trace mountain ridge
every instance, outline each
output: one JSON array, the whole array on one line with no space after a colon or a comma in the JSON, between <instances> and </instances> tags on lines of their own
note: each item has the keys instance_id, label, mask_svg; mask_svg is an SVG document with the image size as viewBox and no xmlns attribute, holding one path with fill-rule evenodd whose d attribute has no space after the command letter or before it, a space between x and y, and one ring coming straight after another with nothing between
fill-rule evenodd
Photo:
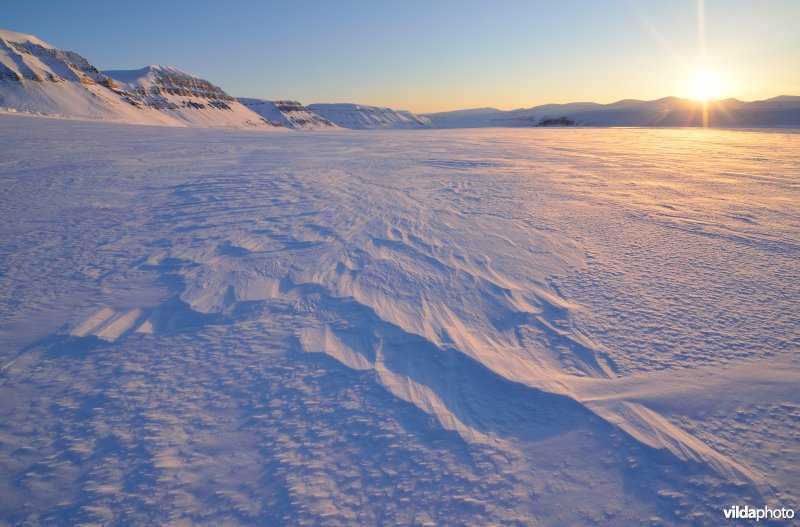
<instances>
[{"instance_id":1,"label":"mountain ridge","mask_svg":"<svg viewBox=\"0 0 800 527\"><path fill-rule=\"evenodd\" d=\"M305 106L296 101L233 97L217 85L174 67L155 65L133 70L99 70L80 54L61 50L32 35L0 28L0 110L56 117L114 121L166 126L270 130L403 129L558 126L637 126L800 127L800 96L782 95L758 101L747 102L732 98L703 102L671 96L653 100L624 99L608 104L590 102L554 103L505 111L489 107L422 114L354 103L316 103Z\"/></svg>"},{"instance_id":2,"label":"mountain ridge","mask_svg":"<svg viewBox=\"0 0 800 527\"><path fill-rule=\"evenodd\" d=\"M321 111L331 113L331 119L321 116L294 100L237 99L215 84L174 67L154 64L138 69L101 71L78 53L61 50L32 35L0 29L0 110L53 117L113 121L141 124L184 127L271 130L287 129L304 130L335 130L341 128L408 128L429 126L429 121L410 112L355 104L320 105Z\"/></svg>"}]
</instances>

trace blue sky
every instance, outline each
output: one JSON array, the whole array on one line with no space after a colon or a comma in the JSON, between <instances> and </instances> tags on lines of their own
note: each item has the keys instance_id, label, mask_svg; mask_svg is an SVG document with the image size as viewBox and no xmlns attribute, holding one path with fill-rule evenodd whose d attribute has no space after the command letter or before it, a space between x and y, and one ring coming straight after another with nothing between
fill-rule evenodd
<instances>
[{"instance_id":1,"label":"blue sky","mask_svg":"<svg viewBox=\"0 0 800 527\"><path fill-rule=\"evenodd\" d=\"M700 48L697 0L515 1L322 1L260 2L228 1L42 2L5 0L1 25L7 29L30 33L58 47L79 52L102 69L135 69L152 63L175 66L219 84L232 95L271 98L292 98L305 102L354 102L389 106L421 112L488 106L506 109L532 106L540 103L582 101L610 102L625 98L653 99L669 95L688 96L693 77L709 70L718 81L718 96L751 100L783 94L800 94L800 0L705 0L705 55Z\"/></svg>"}]
</instances>

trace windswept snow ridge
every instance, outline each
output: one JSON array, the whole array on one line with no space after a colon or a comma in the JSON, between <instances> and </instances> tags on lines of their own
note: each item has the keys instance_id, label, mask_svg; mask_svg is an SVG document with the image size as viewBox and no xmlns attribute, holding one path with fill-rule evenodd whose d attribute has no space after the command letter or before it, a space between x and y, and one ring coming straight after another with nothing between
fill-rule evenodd
<instances>
[{"instance_id":1,"label":"windswept snow ridge","mask_svg":"<svg viewBox=\"0 0 800 527\"><path fill-rule=\"evenodd\" d=\"M107 523L322 524L634 525L719 525L724 508L736 503L790 505L798 501L798 382L798 238L795 133L687 130L508 130L271 135L269 140L236 131L170 130L1 116L7 146L0 159L3 273L0 280L0 450L0 518L11 523Z\"/></svg>"}]
</instances>

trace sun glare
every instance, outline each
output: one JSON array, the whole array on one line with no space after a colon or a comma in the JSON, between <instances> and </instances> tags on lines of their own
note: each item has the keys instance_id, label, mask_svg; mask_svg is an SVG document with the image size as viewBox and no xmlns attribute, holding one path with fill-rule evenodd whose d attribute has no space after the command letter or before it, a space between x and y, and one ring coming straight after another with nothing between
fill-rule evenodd
<instances>
[{"instance_id":1,"label":"sun glare","mask_svg":"<svg viewBox=\"0 0 800 527\"><path fill-rule=\"evenodd\" d=\"M704 101L718 97L721 87L720 79L715 75L708 73L702 73L697 75L693 78L689 87L689 95L692 99Z\"/></svg>"}]
</instances>

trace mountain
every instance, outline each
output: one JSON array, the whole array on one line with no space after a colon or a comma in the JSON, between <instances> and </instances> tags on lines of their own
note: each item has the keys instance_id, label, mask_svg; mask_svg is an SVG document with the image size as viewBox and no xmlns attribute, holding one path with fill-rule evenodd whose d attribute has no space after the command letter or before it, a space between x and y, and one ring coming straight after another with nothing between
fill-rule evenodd
<instances>
[{"instance_id":1,"label":"mountain","mask_svg":"<svg viewBox=\"0 0 800 527\"><path fill-rule=\"evenodd\" d=\"M279 124L269 122L240 104L218 87L209 82L172 68L154 66L134 71L101 72L86 59L75 52L63 51L33 36L6 30L0 30L0 107L6 110L52 116L170 126L275 129Z\"/></svg>"},{"instance_id":2,"label":"mountain","mask_svg":"<svg viewBox=\"0 0 800 527\"><path fill-rule=\"evenodd\" d=\"M340 128L336 124L314 113L297 101L285 100L279 100L275 101L249 98L238 98L238 101L251 110L270 121L276 122L286 127L301 130L334 130Z\"/></svg>"},{"instance_id":3,"label":"mountain","mask_svg":"<svg viewBox=\"0 0 800 527\"><path fill-rule=\"evenodd\" d=\"M769 127L800 126L800 96L781 96L761 101L747 102L731 99L709 101L705 108L702 102L685 98L670 97L649 101L628 99L605 105L596 103L583 102L564 104L548 104L526 109L506 111L491 109L479 109L437 113L424 115L438 128L493 127L528 127L540 125L544 122L564 117L578 125L593 126L703 126L705 118L709 126L720 127Z\"/></svg>"},{"instance_id":4,"label":"mountain","mask_svg":"<svg viewBox=\"0 0 800 527\"><path fill-rule=\"evenodd\" d=\"M343 128L356 129L403 129L426 128L431 125L431 121L427 118L408 111L400 111L389 108L378 107L355 104L343 103L339 104L313 104L308 106L309 110Z\"/></svg>"}]
</instances>

